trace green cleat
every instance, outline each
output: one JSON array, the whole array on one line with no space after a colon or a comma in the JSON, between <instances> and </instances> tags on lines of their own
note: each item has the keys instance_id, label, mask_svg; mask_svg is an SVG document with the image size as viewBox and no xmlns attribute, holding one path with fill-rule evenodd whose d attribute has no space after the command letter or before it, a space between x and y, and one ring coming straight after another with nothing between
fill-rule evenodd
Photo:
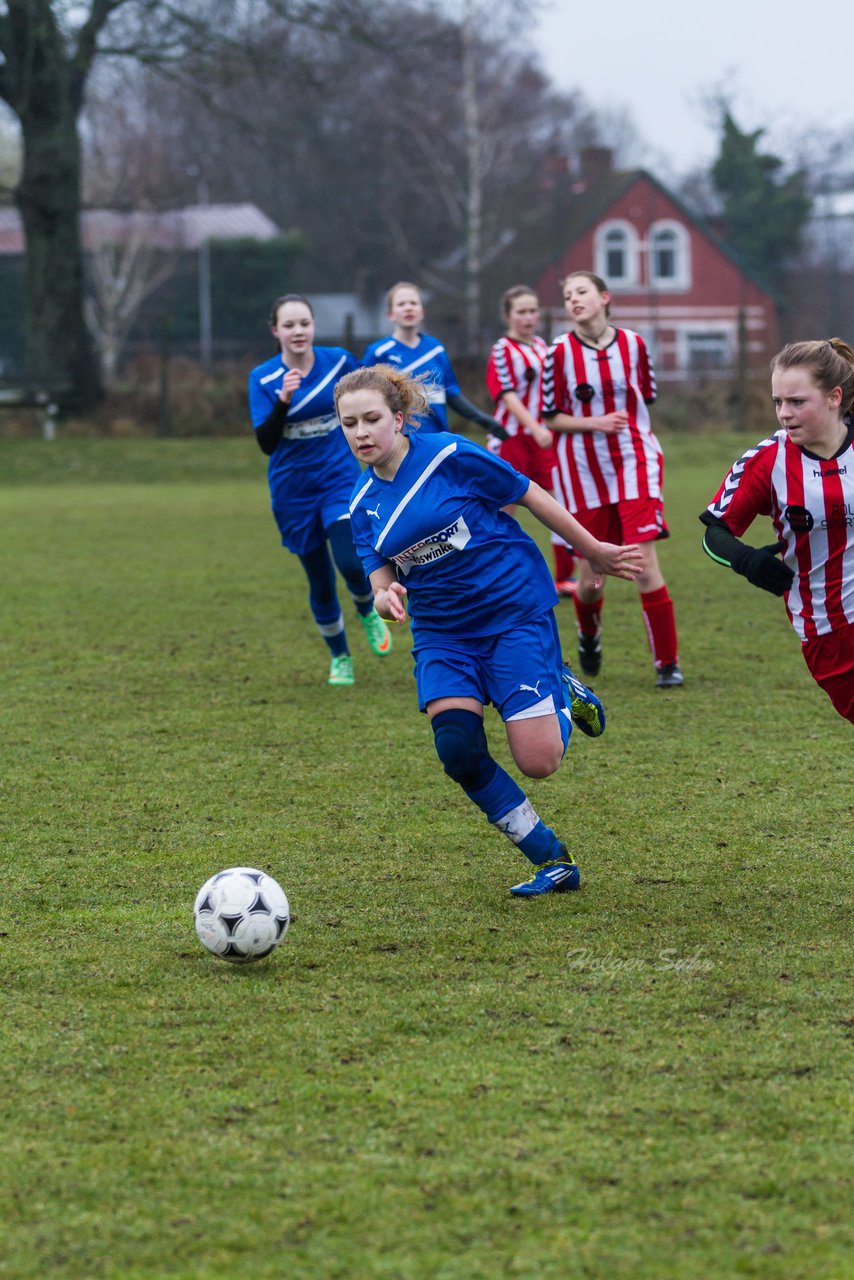
<instances>
[{"instance_id":1,"label":"green cleat","mask_svg":"<svg viewBox=\"0 0 854 1280\"><path fill-rule=\"evenodd\" d=\"M393 646L392 635L385 621L381 618L376 609L372 609L368 615L364 616L360 615L360 620L363 626L372 651L378 656L385 656L391 652Z\"/></svg>"},{"instance_id":2,"label":"green cleat","mask_svg":"<svg viewBox=\"0 0 854 1280\"><path fill-rule=\"evenodd\" d=\"M355 682L352 659L349 654L333 657L331 660L328 681L328 685L345 686L352 686Z\"/></svg>"},{"instance_id":3,"label":"green cleat","mask_svg":"<svg viewBox=\"0 0 854 1280\"><path fill-rule=\"evenodd\" d=\"M572 722L588 736L593 737L601 736L605 729L606 720L604 708L600 700L594 692L575 677L568 663L563 663L563 677L569 696Z\"/></svg>"}]
</instances>

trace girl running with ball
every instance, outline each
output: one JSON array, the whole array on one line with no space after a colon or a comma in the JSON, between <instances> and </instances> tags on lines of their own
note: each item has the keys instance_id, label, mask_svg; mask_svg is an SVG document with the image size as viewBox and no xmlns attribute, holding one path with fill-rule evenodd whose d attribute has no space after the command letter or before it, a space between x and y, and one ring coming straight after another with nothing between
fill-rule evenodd
<instances>
[{"instance_id":1,"label":"girl running with ball","mask_svg":"<svg viewBox=\"0 0 854 1280\"><path fill-rule=\"evenodd\" d=\"M429 717L436 751L446 772L498 830L511 839L533 866L533 876L510 890L525 898L579 887L579 870L563 842L539 817L523 790L491 757L484 728L484 707L493 702L504 724L511 753L523 775L545 778L559 768L574 724L589 736L599 736L606 726L602 703L563 665L554 612L557 597L547 565L535 543L503 508L515 503L525 507L548 528L576 544L591 564L591 573L634 579L642 562L638 548L604 544L588 533L546 492L497 457L458 435L413 430L428 405L423 385L401 371L382 365L346 375L334 391L344 435L353 453L366 467L349 502L354 539L372 584L379 614L401 624L410 613L419 707Z\"/></svg>"}]
</instances>

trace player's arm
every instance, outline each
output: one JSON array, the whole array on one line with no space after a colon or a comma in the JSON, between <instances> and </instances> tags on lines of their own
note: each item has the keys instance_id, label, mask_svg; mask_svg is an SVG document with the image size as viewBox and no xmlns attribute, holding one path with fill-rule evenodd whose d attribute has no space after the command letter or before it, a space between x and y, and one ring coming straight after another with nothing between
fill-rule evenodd
<instances>
[{"instance_id":1,"label":"player's arm","mask_svg":"<svg viewBox=\"0 0 854 1280\"><path fill-rule=\"evenodd\" d=\"M703 538L703 550L714 561L747 578L752 584L777 596L782 596L788 591L794 579L793 571L778 557L783 546L778 542L757 549L744 543L732 533L723 521L708 511L704 511L699 518L706 527Z\"/></svg>"},{"instance_id":2,"label":"player's arm","mask_svg":"<svg viewBox=\"0 0 854 1280\"><path fill-rule=\"evenodd\" d=\"M267 456L271 456L283 438L289 408L294 391L298 388L302 379L302 374L297 370L288 370L284 378L270 413L255 429L256 439L263 453Z\"/></svg>"},{"instance_id":3,"label":"player's arm","mask_svg":"<svg viewBox=\"0 0 854 1280\"><path fill-rule=\"evenodd\" d=\"M637 545L619 545L601 542L590 533L559 503L536 483L531 482L526 493L516 501L525 507L547 528L558 535L575 548L576 552L589 561L596 577L607 574L633 581L642 570L642 553Z\"/></svg>"},{"instance_id":4,"label":"player's arm","mask_svg":"<svg viewBox=\"0 0 854 1280\"><path fill-rule=\"evenodd\" d=\"M372 571L369 576L374 596L375 609L386 620L402 623L406 621L406 588L399 582L391 565L387 564Z\"/></svg>"},{"instance_id":5,"label":"player's arm","mask_svg":"<svg viewBox=\"0 0 854 1280\"><path fill-rule=\"evenodd\" d=\"M529 410L515 391L507 390L502 392L501 397L510 412L525 428L540 447L549 448L553 442L551 432L548 427L543 426Z\"/></svg>"},{"instance_id":6,"label":"player's arm","mask_svg":"<svg viewBox=\"0 0 854 1280\"><path fill-rule=\"evenodd\" d=\"M508 439L507 433L504 427L493 418L471 402L460 391L448 391L446 395L447 403L456 413L482 427L499 439Z\"/></svg>"},{"instance_id":7,"label":"player's arm","mask_svg":"<svg viewBox=\"0 0 854 1280\"><path fill-rule=\"evenodd\" d=\"M544 417L550 430L560 433L576 433L598 431L613 434L622 430L628 425L628 413L623 409L605 415L585 417L572 416L562 412L545 411Z\"/></svg>"},{"instance_id":8,"label":"player's arm","mask_svg":"<svg viewBox=\"0 0 854 1280\"><path fill-rule=\"evenodd\" d=\"M288 405L277 398L269 415L255 430L256 440L263 453L267 456L271 456L282 440L288 414Z\"/></svg>"}]
</instances>

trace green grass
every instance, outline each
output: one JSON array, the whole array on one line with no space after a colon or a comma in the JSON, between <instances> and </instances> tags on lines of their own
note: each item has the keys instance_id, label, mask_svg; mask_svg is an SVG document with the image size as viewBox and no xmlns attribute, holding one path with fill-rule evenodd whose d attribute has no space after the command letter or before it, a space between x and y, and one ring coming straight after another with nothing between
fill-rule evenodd
<instances>
[{"instance_id":1,"label":"green grass","mask_svg":"<svg viewBox=\"0 0 854 1280\"><path fill-rule=\"evenodd\" d=\"M524 866L442 774L414 700L406 632L389 660L378 662L352 627L358 686L327 689L325 651L312 629L299 565L278 548L260 458L247 440L0 442L2 745L0 844L3 860L0 1278L222 1280L299 1278L689 1280L850 1276L850 1171L845 1148L852 1014L846 1003L851 922L845 881L851 848L851 732L809 677L781 605L704 558L696 516L745 442L719 435L668 440L667 514L674 535L661 557L678 611L686 688L656 694L634 589L609 583L602 682L610 726L601 742L576 737L560 774L528 787L537 809L569 839L585 877L582 893L522 904L506 894ZM269 868L290 895L295 918L283 948L260 965L235 969L205 954L191 930L194 892L214 870L240 862ZM499 724L489 714L492 749L509 763ZM560 605L560 628L572 652L572 609Z\"/></svg>"}]
</instances>

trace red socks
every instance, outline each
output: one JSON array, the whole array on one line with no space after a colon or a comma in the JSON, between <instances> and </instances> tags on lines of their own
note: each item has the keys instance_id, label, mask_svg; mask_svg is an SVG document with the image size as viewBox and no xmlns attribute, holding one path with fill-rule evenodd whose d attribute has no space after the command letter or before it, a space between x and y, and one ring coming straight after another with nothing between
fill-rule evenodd
<instances>
[{"instance_id":1,"label":"red socks","mask_svg":"<svg viewBox=\"0 0 854 1280\"><path fill-rule=\"evenodd\" d=\"M572 578L575 570L575 558L573 553L566 545L553 544L553 548L555 567L555 580L559 582L568 580Z\"/></svg>"},{"instance_id":2,"label":"red socks","mask_svg":"<svg viewBox=\"0 0 854 1280\"><path fill-rule=\"evenodd\" d=\"M640 601L651 650L656 668L678 662L678 649L674 610L667 586L663 586L657 590L640 594Z\"/></svg>"},{"instance_id":3,"label":"red socks","mask_svg":"<svg viewBox=\"0 0 854 1280\"><path fill-rule=\"evenodd\" d=\"M580 600L576 593L574 602L578 623L579 632L583 635L590 636L598 636L600 628L600 620L603 604L602 598L592 603L586 603Z\"/></svg>"}]
</instances>

